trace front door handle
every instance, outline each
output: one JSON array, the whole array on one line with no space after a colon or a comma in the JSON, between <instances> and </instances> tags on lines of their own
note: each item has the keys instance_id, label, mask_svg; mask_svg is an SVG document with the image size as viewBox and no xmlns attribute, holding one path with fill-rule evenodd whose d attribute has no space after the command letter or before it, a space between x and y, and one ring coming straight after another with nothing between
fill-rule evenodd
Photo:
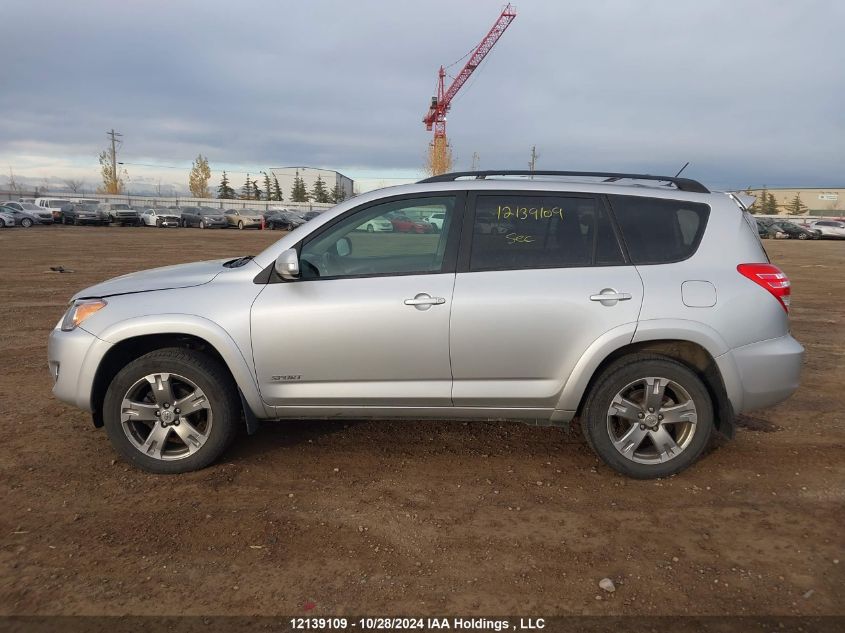
<instances>
[{"instance_id":1,"label":"front door handle","mask_svg":"<svg viewBox=\"0 0 845 633\"><path fill-rule=\"evenodd\" d=\"M427 310L433 305L438 305L443 304L446 302L445 298L439 297L433 297L426 293L419 293L412 299L405 299L404 302L405 305L413 306L420 310Z\"/></svg>"},{"instance_id":2,"label":"front door handle","mask_svg":"<svg viewBox=\"0 0 845 633\"><path fill-rule=\"evenodd\" d=\"M591 301L601 302L602 305L607 306L615 305L619 301L624 301L632 299L632 295L630 293L618 292L612 288L605 288L598 294L592 295L589 297Z\"/></svg>"}]
</instances>

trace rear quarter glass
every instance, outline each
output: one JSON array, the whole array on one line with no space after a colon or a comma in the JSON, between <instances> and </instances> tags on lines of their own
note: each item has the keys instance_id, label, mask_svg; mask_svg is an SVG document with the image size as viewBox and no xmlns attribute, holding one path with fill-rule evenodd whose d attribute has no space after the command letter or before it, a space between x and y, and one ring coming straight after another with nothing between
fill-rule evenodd
<instances>
[{"instance_id":1,"label":"rear quarter glass","mask_svg":"<svg viewBox=\"0 0 845 633\"><path fill-rule=\"evenodd\" d=\"M686 201L638 196L612 195L608 197L630 257L633 264L662 264L682 261L691 257L697 250L706 228L710 213L710 205Z\"/></svg>"}]
</instances>

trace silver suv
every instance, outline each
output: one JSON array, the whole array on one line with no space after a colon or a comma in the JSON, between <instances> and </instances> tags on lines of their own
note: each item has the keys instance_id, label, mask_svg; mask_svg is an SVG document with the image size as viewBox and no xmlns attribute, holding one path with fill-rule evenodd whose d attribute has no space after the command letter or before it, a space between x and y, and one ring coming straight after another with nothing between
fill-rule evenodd
<instances>
[{"instance_id":1,"label":"silver suv","mask_svg":"<svg viewBox=\"0 0 845 633\"><path fill-rule=\"evenodd\" d=\"M609 173L514 171L449 174L357 196L293 231L258 255L155 269L114 278L77 293L49 339L49 365L57 398L93 413L94 425L104 426L116 450L129 462L157 474L183 472L208 466L222 454L242 423L252 433L260 420L322 418L397 418L516 419L539 425L567 425L577 416L589 444L608 466L636 478L666 477L696 461L714 434L733 437L735 414L777 404L797 389L804 348L789 335L789 280L766 256L753 222L736 196L712 192L690 179ZM442 225L434 232L411 231L402 218L442 216ZM362 231L370 219L395 218L393 231Z\"/></svg>"}]
</instances>

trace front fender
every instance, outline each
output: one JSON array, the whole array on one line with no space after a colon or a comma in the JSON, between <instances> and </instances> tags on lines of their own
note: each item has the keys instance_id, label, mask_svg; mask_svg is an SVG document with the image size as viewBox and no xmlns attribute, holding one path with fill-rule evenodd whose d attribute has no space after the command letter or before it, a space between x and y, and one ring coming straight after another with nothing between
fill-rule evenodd
<instances>
[{"instance_id":1,"label":"front fender","mask_svg":"<svg viewBox=\"0 0 845 633\"><path fill-rule=\"evenodd\" d=\"M261 399L255 375L243 352L229 333L218 324L208 319L196 315L182 314L156 314L122 320L113 324L97 334L97 340L89 349L84 362L84 369L80 374L80 381L87 380L88 384L79 384L80 393L91 393L96 370L105 355L112 346L128 339L147 335L180 334L194 336L204 340L220 354L234 378L246 402L255 415L262 418L270 417Z\"/></svg>"}]
</instances>

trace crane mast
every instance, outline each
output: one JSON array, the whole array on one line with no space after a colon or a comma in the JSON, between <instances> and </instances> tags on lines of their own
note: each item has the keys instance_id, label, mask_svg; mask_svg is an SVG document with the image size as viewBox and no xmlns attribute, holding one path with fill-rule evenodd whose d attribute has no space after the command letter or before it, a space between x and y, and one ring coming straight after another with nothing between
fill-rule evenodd
<instances>
[{"instance_id":1,"label":"crane mast","mask_svg":"<svg viewBox=\"0 0 845 633\"><path fill-rule=\"evenodd\" d=\"M516 16L515 9L508 3L487 34L473 51L469 59L448 88L445 88L446 69L441 65L438 74L437 95L432 97L428 111L423 119L428 131L434 131L434 137L429 150L429 171L435 176L451 169L451 157L446 134L446 115L450 108L452 100L490 51Z\"/></svg>"}]
</instances>

